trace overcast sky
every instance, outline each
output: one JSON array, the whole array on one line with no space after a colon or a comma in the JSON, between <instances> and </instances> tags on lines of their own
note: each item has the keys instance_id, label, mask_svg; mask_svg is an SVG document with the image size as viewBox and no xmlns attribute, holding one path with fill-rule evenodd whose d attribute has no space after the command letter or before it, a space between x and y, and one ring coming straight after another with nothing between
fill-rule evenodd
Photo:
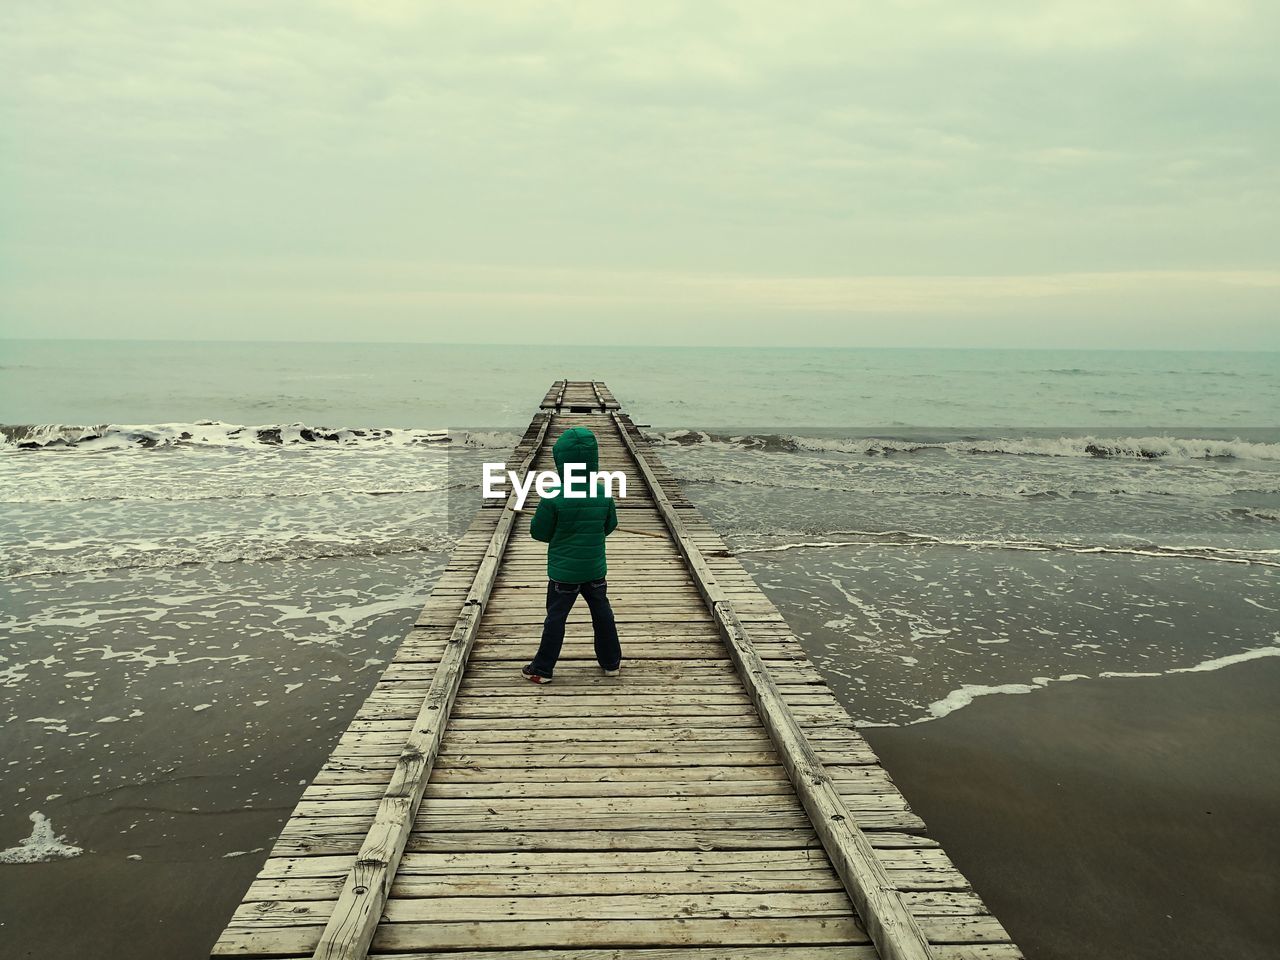
<instances>
[{"instance_id":1,"label":"overcast sky","mask_svg":"<svg viewBox=\"0 0 1280 960\"><path fill-rule=\"evenodd\" d=\"M397 0L130 3L111 0L6 0L0 13L0 136L0 336L522 342L1141 347L1280 349L1279 4L1271 0L945 0L801 2L401 2Z\"/></svg>"}]
</instances>

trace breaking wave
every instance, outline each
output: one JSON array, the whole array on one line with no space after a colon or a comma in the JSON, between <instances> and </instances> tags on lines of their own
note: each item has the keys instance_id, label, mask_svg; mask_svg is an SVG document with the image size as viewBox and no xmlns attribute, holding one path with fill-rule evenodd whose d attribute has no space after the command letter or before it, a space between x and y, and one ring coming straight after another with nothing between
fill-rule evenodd
<instances>
[{"instance_id":1,"label":"breaking wave","mask_svg":"<svg viewBox=\"0 0 1280 960\"><path fill-rule=\"evenodd\" d=\"M681 465L674 471L681 483L691 485L728 485L787 490L875 495L904 493L944 497L1006 499L1034 501L1104 496L1175 496L1188 493L1215 496L1280 493L1280 474L1251 472L1242 477L1223 477L1213 474L1192 477L1078 476L1061 478L962 476L936 472L864 477L836 474L828 478L786 470L764 471L736 470L732 467L700 468ZM1266 511L1259 511L1255 519L1266 519Z\"/></svg>"},{"instance_id":2,"label":"breaking wave","mask_svg":"<svg viewBox=\"0 0 1280 960\"><path fill-rule=\"evenodd\" d=\"M1266 522L1275 522L1280 521L1280 509L1270 509L1251 507L1237 507L1227 509L1224 514L1230 518Z\"/></svg>"},{"instance_id":3,"label":"breaking wave","mask_svg":"<svg viewBox=\"0 0 1280 960\"><path fill-rule=\"evenodd\" d=\"M121 540L108 543L63 540L43 550L40 544L11 548L0 562L0 578L95 572L129 569L156 569L198 564L366 558L412 553L447 553L456 546L456 539L445 535L384 535L373 531L366 535L345 535L337 533L327 536L230 536L225 538L202 536L169 540Z\"/></svg>"},{"instance_id":4,"label":"breaking wave","mask_svg":"<svg viewBox=\"0 0 1280 960\"><path fill-rule=\"evenodd\" d=\"M958 455L1002 455L1077 458L1153 460L1200 460L1223 459L1266 461L1280 461L1280 443L1253 442L1237 438L1232 440L1181 438L1164 436L1124 437L1064 436L1056 437L969 438L941 441L920 441L896 438L830 438L781 434L728 435L691 430L678 430L648 435L651 442L660 446L685 446L701 444L718 444L760 451L838 453L871 456L889 456L934 451Z\"/></svg>"},{"instance_id":5,"label":"breaking wave","mask_svg":"<svg viewBox=\"0 0 1280 960\"><path fill-rule=\"evenodd\" d=\"M207 447L246 448L279 447L345 448L371 446L418 447L457 444L474 448L512 449L520 441L520 434L512 431L365 427L328 427L293 424L241 425L212 420L141 425L115 424L81 425L54 424L0 425L0 449L23 450L85 449L94 451L138 448ZM774 433L737 435L686 429L648 434L650 441L659 446L714 444L759 451L835 453L885 457L931 451L960 455L990 455L1149 460L1235 460L1280 461L1280 444L1233 439L1204 439L1163 436L1127 437L1065 436L1055 437L968 437L951 440L918 440L889 437L843 438Z\"/></svg>"},{"instance_id":6,"label":"breaking wave","mask_svg":"<svg viewBox=\"0 0 1280 960\"><path fill-rule=\"evenodd\" d=\"M451 431L440 429L315 427L300 423L247 426L212 420L141 425L111 424L87 425L46 424L26 425L0 425L0 449L23 450L57 450L80 449L93 451L185 447L240 448L311 446L321 448L361 447L370 445L411 447L443 445L453 443L482 448L513 448L520 439L518 434L499 431Z\"/></svg>"},{"instance_id":7,"label":"breaking wave","mask_svg":"<svg viewBox=\"0 0 1280 960\"><path fill-rule=\"evenodd\" d=\"M1197 559L1246 565L1280 567L1280 549L1249 550L1195 545L1165 545L1142 542L1127 544L1093 544L1074 541L1055 541L1006 538L994 539L964 538L948 538L900 530L878 531L848 530L827 531L826 536L842 538L789 542L737 549L738 554L785 552L800 549L827 549L848 546L877 545L906 546L946 546L970 549L984 549L1176 558Z\"/></svg>"},{"instance_id":8,"label":"breaking wave","mask_svg":"<svg viewBox=\"0 0 1280 960\"><path fill-rule=\"evenodd\" d=\"M274 499L288 500L334 494L349 497L361 496L374 497L422 494L448 494L473 491L476 484L470 481L458 481L446 485L384 482L299 481L287 490L269 482L255 485L249 480L223 490L209 490L194 484L164 486L142 482L107 489L65 488L43 491L33 495L7 493L0 487L0 503L57 503L131 501L160 501L175 502Z\"/></svg>"}]
</instances>

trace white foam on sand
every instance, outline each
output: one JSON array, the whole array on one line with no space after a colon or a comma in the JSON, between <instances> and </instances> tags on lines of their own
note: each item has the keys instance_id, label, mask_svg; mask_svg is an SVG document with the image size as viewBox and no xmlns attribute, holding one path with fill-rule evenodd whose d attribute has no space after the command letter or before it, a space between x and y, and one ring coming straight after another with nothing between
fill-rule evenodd
<instances>
[{"instance_id":1,"label":"white foam on sand","mask_svg":"<svg viewBox=\"0 0 1280 960\"><path fill-rule=\"evenodd\" d=\"M1068 674L1056 678L1036 677L1029 683L1013 683L996 685L964 684L940 700L935 701L928 706L928 716L921 717L911 723L921 723L944 717L970 704L978 697L999 694L1013 695L1030 693L1053 683L1092 678L1083 674ZM1097 675L1099 679L1120 678L1150 678L1182 673L1208 672L1260 658L1280 656L1280 646L1268 646L1221 657L1213 658L1191 666L1172 668L1158 672L1130 672L1104 671Z\"/></svg>"},{"instance_id":2,"label":"white foam on sand","mask_svg":"<svg viewBox=\"0 0 1280 960\"><path fill-rule=\"evenodd\" d=\"M831 549L865 546L927 547L946 546L972 550L1005 550L1040 553L1064 553L1206 560L1247 566L1252 565L1280 567L1280 550L1270 549L1247 550L1200 545L1176 545L1146 544L1142 545L1094 544L1071 541L1050 541L1015 539L948 538L902 530L871 531L859 530L832 530L827 533L847 539L788 542L737 548L736 554L782 553L794 550Z\"/></svg>"},{"instance_id":3,"label":"white foam on sand","mask_svg":"<svg viewBox=\"0 0 1280 960\"><path fill-rule=\"evenodd\" d=\"M238 850L229 852L222 855L223 859L235 858L255 853L262 852L265 848L258 847L251 850Z\"/></svg>"},{"instance_id":4,"label":"white foam on sand","mask_svg":"<svg viewBox=\"0 0 1280 960\"><path fill-rule=\"evenodd\" d=\"M65 843L65 837L54 834L51 822L40 811L31 812L29 819L33 822L32 832L16 846L0 851L0 863L34 863L79 856L84 852L81 848Z\"/></svg>"},{"instance_id":5,"label":"white foam on sand","mask_svg":"<svg viewBox=\"0 0 1280 960\"><path fill-rule=\"evenodd\" d=\"M1220 669L1224 667L1264 657L1280 656L1280 645L1249 650L1238 654L1212 659L1190 667L1176 668L1166 671L1170 673L1205 672Z\"/></svg>"},{"instance_id":6,"label":"white foam on sand","mask_svg":"<svg viewBox=\"0 0 1280 960\"><path fill-rule=\"evenodd\" d=\"M964 684L958 689L951 692L944 698L930 704L928 709L930 716L918 719L915 723L926 722L931 719L939 719L972 703L976 697L999 694L1028 694L1039 687L1037 685L1025 684L984 685L972 684Z\"/></svg>"}]
</instances>

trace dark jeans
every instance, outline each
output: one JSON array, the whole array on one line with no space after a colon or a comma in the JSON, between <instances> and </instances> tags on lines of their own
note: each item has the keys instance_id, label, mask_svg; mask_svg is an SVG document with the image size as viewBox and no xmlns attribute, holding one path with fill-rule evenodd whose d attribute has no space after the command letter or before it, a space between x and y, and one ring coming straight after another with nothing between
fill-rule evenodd
<instances>
[{"instance_id":1,"label":"dark jeans","mask_svg":"<svg viewBox=\"0 0 1280 960\"><path fill-rule=\"evenodd\" d=\"M548 582L546 607L547 611L540 645L531 665L534 672L541 676L551 677L562 648L566 621L579 593L585 598L591 613L596 658L602 668L610 670L617 669L621 660L621 650L615 618L607 597L607 581L602 579L583 583L564 583L552 580Z\"/></svg>"}]
</instances>

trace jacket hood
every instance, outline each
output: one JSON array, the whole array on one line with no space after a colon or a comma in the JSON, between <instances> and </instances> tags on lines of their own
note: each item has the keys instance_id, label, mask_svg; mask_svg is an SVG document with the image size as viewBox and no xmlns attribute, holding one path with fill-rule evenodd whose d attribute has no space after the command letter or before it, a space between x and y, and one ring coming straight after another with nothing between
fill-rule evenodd
<instances>
[{"instance_id":1,"label":"jacket hood","mask_svg":"<svg viewBox=\"0 0 1280 960\"><path fill-rule=\"evenodd\" d=\"M553 457L558 471L563 476L565 463L585 464L586 473L598 471L599 462L597 440L592 431L585 427L574 427L565 431L555 443L553 449Z\"/></svg>"}]
</instances>

